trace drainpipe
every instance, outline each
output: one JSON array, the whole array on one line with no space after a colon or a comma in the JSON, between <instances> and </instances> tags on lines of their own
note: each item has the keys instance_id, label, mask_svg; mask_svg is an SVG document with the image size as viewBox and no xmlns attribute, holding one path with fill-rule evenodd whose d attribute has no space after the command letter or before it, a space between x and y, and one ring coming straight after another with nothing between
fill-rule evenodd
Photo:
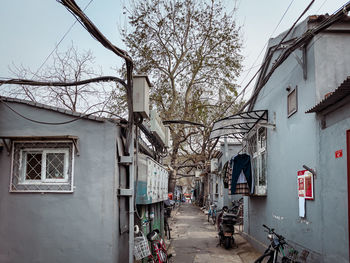
<instances>
[{"instance_id":1,"label":"drainpipe","mask_svg":"<svg viewBox=\"0 0 350 263\"><path fill-rule=\"evenodd\" d=\"M129 199L129 263L133 263L134 261L133 253L134 245L134 201L136 193L134 193L134 186L135 182L134 178L135 166L135 160L136 159L132 158L132 163L130 164L129 171L129 187L132 194ZM134 149L135 131L135 127L134 124L132 127L132 131L131 142L129 146L129 152L130 156L134 157Z\"/></svg>"}]
</instances>

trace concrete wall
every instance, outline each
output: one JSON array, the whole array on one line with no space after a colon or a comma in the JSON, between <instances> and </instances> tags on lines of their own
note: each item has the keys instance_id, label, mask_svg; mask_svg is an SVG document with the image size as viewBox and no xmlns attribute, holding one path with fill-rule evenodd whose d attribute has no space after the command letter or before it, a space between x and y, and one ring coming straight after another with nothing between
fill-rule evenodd
<instances>
[{"instance_id":1,"label":"concrete wall","mask_svg":"<svg viewBox=\"0 0 350 263\"><path fill-rule=\"evenodd\" d=\"M127 243L122 244L118 242L119 231L118 226L118 219L119 215L115 188L117 179L115 175L116 159L116 139L117 128L114 124L107 122L97 122L83 119L64 125L43 125L30 122L16 115L0 102L0 135L21 136L27 136L74 135L79 137L79 146L80 156L75 156L74 165L74 193L69 194L9 193L9 186L11 166L11 157L7 153L6 149L0 150L0 262L5 263L31 263L48 262L52 263L81 262L109 262L117 262L119 249L128 251ZM15 109L26 116L41 121L58 122L70 120L72 117L55 112L15 103L8 103Z\"/></svg>"},{"instance_id":2,"label":"concrete wall","mask_svg":"<svg viewBox=\"0 0 350 263\"><path fill-rule=\"evenodd\" d=\"M320 219L324 227L321 233L322 239L323 251L325 262L348 262L349 258L348 249L349 236L348 221L348 206L347 197L348 193L347 182L346 137L346 131L350 129L350 103L326 116L326 120L332 120L343 113L348 117L330 125L320 131L320 159L318 171L318 177L322 178L322 193L319 198L322 205ZM335 151L343 149L343 157L339 158L335 158Z\"/></svg>"},{"instance_id":3,"label":"concrete wall","mask_svg":"<svg viewBox=\"0 0 350 263\"><path fill-rule=\"evenodd\" d=\"M289 57L277 70L258 97L254 110L268 109L269 121L273 122L276 118L276 130L267 129L267 197L251 197L249 204L249 231L262 242L266 244L266 234L262 227L262 223L274 228L278 232L291 240L295 240L300 244L307 244L310 249L320 251L319 243L312 240L319 240L320 226L319 219L320 213L314 201L307 201L307 223L299 219L298 212L297 181L297 171L302 170L304 164L313 168L317 165L317 141L315 135L318 126L316 120L311 115L305 115L305 111L312 106L314 100L313 63L312 51L308 51L308 80L303 80L302 69L293 56ZM289 118L287 112L287 94L286 87L297 87L298 103L298 111ZM296 55L301 56L301 52L296 52ZM312 222L311 228L308 222Z\"/></svg>"},{"instance_id":4,"label":"concrete wall","mask_svg":"<svg viewBox=\"0 0 350 263\"><path fill-rule=\"evenodd\" d=\"M341 42L349 43L349 36L345 35L334 38L328 36L323 40L316 37L307 47L307 80L303 79L302 69L295 59L294 55L302 57L301 51L297 50L278 68L260 93L254 106L255 110L268 110L270 123L276 118L276 130L267 129L267 197L250 197L247 207L248 217L246 231L256 240L256 244L267 244L266 234L263 229L262 224L275 228L276 232L282 234L299 249L307 249L310 253L307 262L348 262L347 216L346 201L347 195L345 181L345 159L336 162L344 162L337 167L334 160L329 160L329 154L334 154L333 149L339 147L344 149L346 127L350 128L348 119L326 130L321 131L319 119L313 114L305 114L305 111L313 107L318 100L320 84L330 74L328 70L333 64L326 67L320 64L320 58L325 62L333 60L334 52L328 52L333 45L345 47ZM297 171L303 170L303 164L316 170L318 175L314 181L315 197L313 201L306 200L306 218L300 218L298 214L297 179ZM287 116L287 86L297 87L298 111L290 117ZM339 75L335 74L332 83L341 83L345 78L343 72ZM336 57L344 64L349 64L349 59L342 58L339 50ZM340 51L342 54L349 53L350 44L346 44L347 48ZM331 180L335 188L339 188L338 192L328 188ZM339 207L334 217L335 207ZM338 64L333 72L337 72ZM338 87L333 85L333 90ZM325 77L316 80L321 76Z\"/></svg>"},{"instance_id":5,"label":"concrete wall","mask_svg":"<svg viewBox=\"0 0 350 263\"><path fill-rule=\"evenodd\" d=\"M349 53L350 39L349 34L341 33L343 34L327 33L328 32L320 34L317 37L317 41L314 41L315 48L316 82L316 104L324 99L325 94L334 90L335 87L339 87L342 82L350 75L350 51Z\"/></svg>"}]
</instances>

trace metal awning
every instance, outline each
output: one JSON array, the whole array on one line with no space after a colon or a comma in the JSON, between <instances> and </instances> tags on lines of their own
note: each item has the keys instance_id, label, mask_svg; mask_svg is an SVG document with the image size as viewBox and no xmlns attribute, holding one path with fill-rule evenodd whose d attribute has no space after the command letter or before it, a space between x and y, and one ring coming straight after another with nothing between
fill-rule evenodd
<instances>
[{"instance_id":1,"label":"metal awning","mask_svg":"<svg viewBox=\"0 0 350 263\"><path fill-rule=\"evenodd\" d=\"M341 101L346 97L350 95L350 76L332 93L326 98L324 99L312 108L305 112L307 113L320 112L337 103Z\"/></svg>"},{"instance_id":2,"label":"metal awning","mask_svg":"<svg viewBox=\"0 0 350 263\"><path fill-rule=\"evenodd\" d=\"M210 139L214 139L223 136L228 136L232 135L235 139L242 139L246 133L248 133L258 122L262 120L267 121L268 115L266 110L257 110L255 111L251 111L239 113L219 120L214 123L212 130L210 134Z\"/></svg>"}]
</instances>

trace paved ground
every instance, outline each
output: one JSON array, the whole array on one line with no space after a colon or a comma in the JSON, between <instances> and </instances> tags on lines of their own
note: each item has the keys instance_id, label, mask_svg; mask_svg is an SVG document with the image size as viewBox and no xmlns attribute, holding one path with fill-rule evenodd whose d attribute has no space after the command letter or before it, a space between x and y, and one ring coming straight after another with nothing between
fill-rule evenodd
<instances>
[{"instance_id":1,"label":"paved ground","mask_svg":"<svg viewBox=\"0 0 350 263\"><path fill-rule=\"evenodd\" d=\"M170 222L172 230L172 237L168 253L174 254L170 262L177 263L208 263L212 262L229 263L252 263L259 255L245 239L238 234L235 234L235 241L236 245L232 248L228 250L222 247L218 246L218 237L216 229L211 223L207 222L207 216L196 206L191 204L183 203L178 210L173 211Z\"/></svg>"}]
</instances>

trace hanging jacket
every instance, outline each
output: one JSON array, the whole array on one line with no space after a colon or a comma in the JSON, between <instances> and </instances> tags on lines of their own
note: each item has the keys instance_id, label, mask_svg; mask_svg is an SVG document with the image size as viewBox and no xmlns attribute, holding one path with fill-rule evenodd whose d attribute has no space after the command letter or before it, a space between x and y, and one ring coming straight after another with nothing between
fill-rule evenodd
<instances>
[{"instance_id":1,"label":"hanging jacket","mask_svg":"<svg viewBox=\"0 0 350 263\"><path fill-rule=\"evenodd\" d=\"M237 181L241 173L242 172L243 172L248 184L250 190L251 190L252 193L253 191L252 187L254 187L252 178L251 164L250 157L248 154L239 154L232 159L231 160L232 173L231 184L231 195L235 193L236 189Z\"/></svg>"}]
</instances>

